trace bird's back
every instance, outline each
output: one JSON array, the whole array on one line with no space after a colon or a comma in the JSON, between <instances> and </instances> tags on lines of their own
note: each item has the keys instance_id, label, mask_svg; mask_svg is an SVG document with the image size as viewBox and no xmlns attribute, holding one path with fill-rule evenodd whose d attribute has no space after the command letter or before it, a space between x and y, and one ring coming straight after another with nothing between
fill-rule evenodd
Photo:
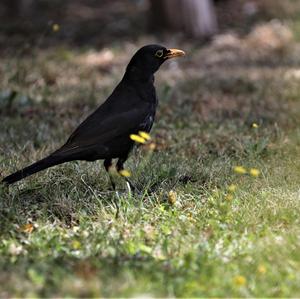
<instances>
[{"instance_id":1,"label":"bird's back","mask_svg":"<svg viewBox=\"0 0 300 299\"><path fill-rule=\"evenodd\" d=\"M145 84L132 83L122 80L109 97L97 110L85 119L71 135L65 145L55 153L61 155L74 155L74 159L93 160L107 158L113 158L118 157L130 150L133 144L129 137L130 133L135 133L140 130L150 132L154 120L157 101L155 89L152 81ZM90 156L86 157L87 152Z\"/></svg>"}]
</instances>

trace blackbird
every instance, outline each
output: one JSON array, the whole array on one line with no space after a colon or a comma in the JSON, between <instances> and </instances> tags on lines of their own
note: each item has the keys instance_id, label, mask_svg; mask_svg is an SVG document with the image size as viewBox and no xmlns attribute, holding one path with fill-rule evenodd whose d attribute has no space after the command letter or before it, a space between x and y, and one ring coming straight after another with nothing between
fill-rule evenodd
<instances>
[{"instance_id":1,"label":"blackbird","mask_svg":"<svg viewBox=\"0 0 300 299\"><path fill-rule=\"evenodd\" d=\"M154 121L158 101L154 85L154 74L165 61L171 58L186 55L183 51L176 49L168 49L160 45L153 44L142 47L134 54L127 67L124 76L107 100L82 122L72 134L64 145L48 156L4 178L2 182L7 184L11 184L35 173L50 167L67 162L77 160L93 161L101 159L104 159L104 166L108 174L114 158L118 158L116 168L118 172L124 169L123 165L134 145L134 141L130 139L130 134L137 134L139 131L150 132ZM115 185L110 176L113 189L115 189Z\"/></svg>"}]
</instances>

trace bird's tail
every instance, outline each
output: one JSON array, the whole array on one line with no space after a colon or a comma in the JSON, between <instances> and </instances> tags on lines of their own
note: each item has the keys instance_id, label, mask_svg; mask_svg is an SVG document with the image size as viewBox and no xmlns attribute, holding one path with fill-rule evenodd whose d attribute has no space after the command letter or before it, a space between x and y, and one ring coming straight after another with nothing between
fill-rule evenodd
<instances>
[{"instance_id":1,"label":"bird's tail","mask_svg":"<svg viewBox=\"0 0 300 299\"><path fill-rule=\"evenodd\" d=\"M2 180L2 183L11 184L12 184L22 179L35 173L50 167L56 165L66 162L67 161L60 156L55 156L51 155L47 157L34 163L33 164L6 177Z\"/></svg>"}]
</instances>

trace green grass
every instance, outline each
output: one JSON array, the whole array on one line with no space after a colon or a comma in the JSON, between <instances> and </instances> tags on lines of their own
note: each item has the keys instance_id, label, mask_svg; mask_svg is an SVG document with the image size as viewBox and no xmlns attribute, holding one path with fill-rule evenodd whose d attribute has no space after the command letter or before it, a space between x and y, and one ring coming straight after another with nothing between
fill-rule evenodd
<instances>
[{"instance_id":1,"label":"green grass","mask_svg":"<svg viewBox=\"0 0 300 299\"><path fill-rule=\"evenodd\" d=\"M218 64L211 68L194 63L202 52L195 49L188 58L179 62L179 75L174 77L174 66L164 65L156 79L160 101L157 120L152 136L158 147L152 154L142 149L136 150L125 166L133 172L132 179L140 191L134 194L129 194L122 179L118 179L118 194L108 190L109 182L101 163L76 162L58 166L31 177L8 189L0 188L0 217L0 297L70 297L74 296L95 297L159 296L194 297L300 297L299 180L300 176L299 79L284 76L294 68L280 63L262 67L254 62L250 66L238 65L228 68ZM0 73L1 84L0 161L1 175L6 175L42 157L61 145L77 124L105 98L118 80L130 51L121 56L121 47L114 50L117 58L110 68L104 70L77 64L76 59L80 52L67 49L41 51L34 57L2 57ZM234 173L233 167L237 165L258 169L262 172L258 178ZM229 184L238 185L232 200L227 199ZM176 203L172 205L167 199L170 189L177 193ZM23 225L34 224L30 234ZM15 90L17 94L13 99L8 94ZM258 128L251 127L253 122L259 124Z\"/></svg>"}]
</instances>

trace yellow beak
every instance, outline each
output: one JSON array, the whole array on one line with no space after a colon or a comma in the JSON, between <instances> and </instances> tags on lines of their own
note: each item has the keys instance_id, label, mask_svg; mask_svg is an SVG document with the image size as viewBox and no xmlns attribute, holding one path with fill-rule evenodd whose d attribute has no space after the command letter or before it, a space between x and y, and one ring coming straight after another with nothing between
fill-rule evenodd
<instances>
[{"instance_id":1,"label":"yellow beak","mask_svg":"<svg viewBox=\"0 0 300 299\"><path fill-rule=\"evenodd\" d=\"M177 57L184 56L185 54L185 52L181 50L177 49L168 49L167 53L164 58L168 58L166 59Z\"/></svg>"}]
</instances>

